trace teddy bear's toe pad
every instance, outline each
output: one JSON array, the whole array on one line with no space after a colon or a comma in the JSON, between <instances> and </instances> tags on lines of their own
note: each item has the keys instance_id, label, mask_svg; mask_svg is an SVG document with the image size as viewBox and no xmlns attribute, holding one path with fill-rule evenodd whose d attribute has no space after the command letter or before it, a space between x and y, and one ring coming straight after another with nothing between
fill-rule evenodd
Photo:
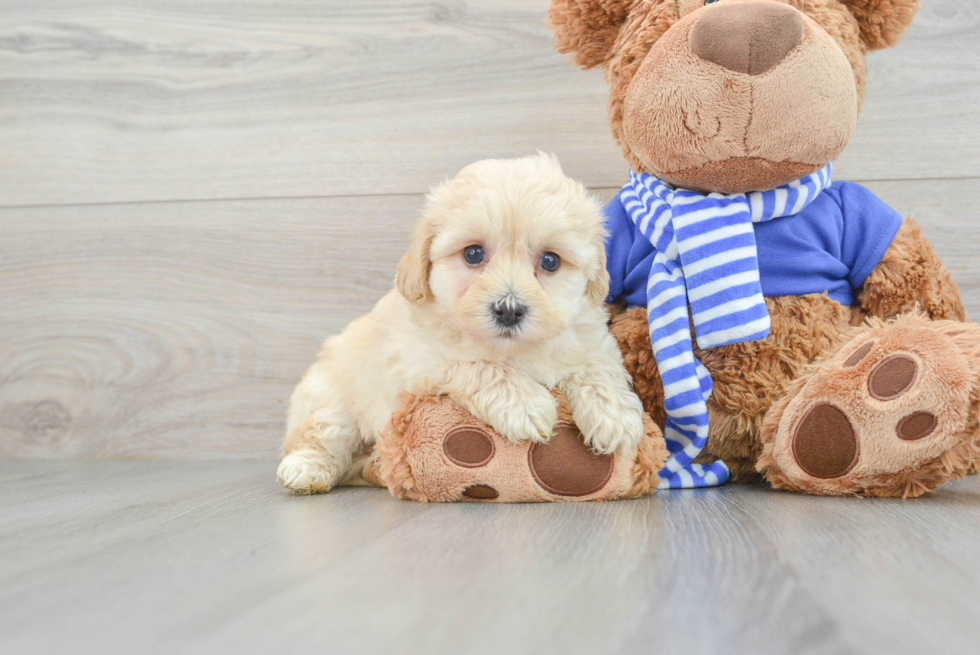
<instances>
[{"instance_id":1,"label":"teddy bear's toe pad","mask_svg":"<svg viewBox=\"0 0 980 655\"><path fill-rule=\"evenodd\" d=\"M499 497L499 492L491 486L483 484L476 484L468 487L462 491L462 495L468 498L479 500L492 500Z\"/></svg>"},{"instance_id":2,"label":"teddy bear's toe pad","mask_svg":"<svg viewBox=\"0 0 980 655\"><path fill-rule=\"evenodd\" d=\"M963 440L968 423L972 377L969 366L956 343L923 320L912 318L870 330L845 346L809 378L788 401L779 419L774 441L765 458L777 473L769 476L774 484L816 493L845 494L904 495L915 475Z\"/></svg>"},{"instance_id":3,"label":"teddy bear's toe pad","mask_svg":"<svg viewBox=\"0 0 980 655\"><path fill-rule=\"evenodd\" d=\"M928 412L916 412L902 419L899 423L896 429L899 438L904 440L911 441L917 440L930 435L935 429L938 423L937 418Z\"/></svg>"},{"instance_id":4,"label":"teddy bear's toe pad","mask_svg":"<svg viewBox=\"0 0 980 655\"><path fill-rule=\"evenodd\" d=\"M818 478L834 478L846 474L857 463L858 449L858 442L854 431L844 413L832 405L820 404L810 410L800 423L793 440L793 455L800 468L809 475Z\"/></svg>"},{"instance_id":5,"label":"teddy bear's toe pad","mask_svg":"<svg viewBox=\"0 0 980 655\"><path fill-rule=\"evenodd\" d=\"M886 401L895 399L910 390L916 378L918 366L913 358L907 355L899 354L887 358L874 367L869 378L868 385L869 392L872 397L878 400Z\"/></svg>"},{"instance_id":6,"label":"teddy bear's toe pad","mask_svg":"<svg viewBox=\"0 0 980 655\"><path fill-rule=\"evenodd\" d=\"M446 456L452 463L467 468L476 468L486 465L493 457L495 450L492 438L485 432L478 428L465 427L454 430L446 436L443 442L443 449Z\"/></svg>"},{"instance_id":7,"label":"teddy bear's toe pad","mask_svg":"<svg viewBox=\"0 0 980 655\"><path fill-rule=\"evenodd\" d=\"M595 493L605 487L613 473L614 467L613 457L606 455L599 455L592 452L585 445L580 432L575 426L559 425L549 442L541 444L535 443L530 447L528 455L528 464L535 481L549 493L560 496L584 496Z\"/></svg>"}]
</instances>

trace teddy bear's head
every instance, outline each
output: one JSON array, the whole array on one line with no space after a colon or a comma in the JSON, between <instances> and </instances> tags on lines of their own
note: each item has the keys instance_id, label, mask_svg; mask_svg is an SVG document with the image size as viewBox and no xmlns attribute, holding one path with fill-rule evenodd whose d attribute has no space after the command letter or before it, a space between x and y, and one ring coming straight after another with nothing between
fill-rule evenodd
<instances>
[{"instance_id":1,"label":"teddy bear's head","mask_svg":"<svg viewBox=\"0 0 980 655\"><path fill-rule=\"evenodd\" d=\"M610 86L609 123L633 170L655 175L674 185L703 192L739 193L774 188L819 170L842 153L854 130L865 88L865 53L893 45L915 16L920 0L552 0L549 16L559 51L572 54L584 69L603 65Z\"/></svg>"}]
</instances>

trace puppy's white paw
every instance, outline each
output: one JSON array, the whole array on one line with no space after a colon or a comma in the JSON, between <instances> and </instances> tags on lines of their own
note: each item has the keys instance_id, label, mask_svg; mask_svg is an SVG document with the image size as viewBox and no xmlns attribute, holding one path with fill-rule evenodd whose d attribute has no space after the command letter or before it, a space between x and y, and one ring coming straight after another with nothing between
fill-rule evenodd
<instances>
[{"instance_id":1,"label":"puppy's white paw","mask_svg":"<svg viewBox=\"0 0 980 655\"><path fill-rule=\"evenodd\" d=\"M312 450L299 450L284 457L277 470L277 481L292 493L299 494L325 493L338 483L342 473L339 468L322 453Z\"/></svg>"},{"instance_id":2,"label":"puppy's white paw","mask_svg":"<svg viewBox=\"0 0 980 655\"><path fill-rule=\"evenodd\" d=\"M611 454L618 450L622 452L629 452L636 448L645 433L642 417L642 406L635 394L594 393L581 395L572 402L573 416L577 425L583 436L585 444L599 454Z\"/></svg>"},{"instance_id":3,"label":"puppy's white paw","mask_svg":"<svg viewBox=\"0 0 980 655\"><path fill-rule=\"evenodd\" d=\"M531 441L542 443L548 441L554 432L554 426L557 420L557 405L555 399L543 386L535 385L524 392L516 395L511 403L503 404L490 413L489 422L496 431L509 440L516 443Z\"/></svg>"}]
</instances>

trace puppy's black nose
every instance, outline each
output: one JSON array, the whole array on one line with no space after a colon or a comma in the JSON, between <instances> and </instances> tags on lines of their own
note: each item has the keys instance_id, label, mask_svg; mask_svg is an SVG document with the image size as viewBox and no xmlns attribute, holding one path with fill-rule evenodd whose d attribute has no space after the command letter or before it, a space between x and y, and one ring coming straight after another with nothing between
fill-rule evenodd
<instances>
[{"instance_id":1,"label":"puppy's black nose","mask_svg":"<svg viewBox=\"0 0 980 655\"><path fill-rule=\"evenodd\" d=\"M527 307L512 298L506 298L496 301L492 306L492 310L496 323L501 326L509 328L514 326L521 322L527 312Z\"/></svg>"}]
</instances>

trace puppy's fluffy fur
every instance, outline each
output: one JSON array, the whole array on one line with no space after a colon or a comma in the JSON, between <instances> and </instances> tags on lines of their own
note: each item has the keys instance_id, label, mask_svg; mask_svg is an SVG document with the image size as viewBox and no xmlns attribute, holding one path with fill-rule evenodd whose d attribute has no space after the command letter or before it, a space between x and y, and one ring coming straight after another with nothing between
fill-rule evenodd
<instances>
[{"instance_id":1,"label":"puppy's fluffy fur","mask_svg":"<svg viewBox=\"0 0 980 655\"><path fill-rule=\"evenodd\" d=\"M510 440L546 441L552 435L557 409L548 389L558 385L568 395L576 422L592 449L606 453L634 448L643 434L641 403L631 389L617 345L608 331L604 299L608 291L601 208L579 183L565 177L555 157L543 154L514 160L488 160L474 163L429 194L411 245L398 268L395 288L368 314L325 342L317 362L310 368L293 394L278 479L286 488L301 493L324 492L341 482L356 483L359 471L355 453L370 446L398 406L400 392L447 394ZM517 325L506 326L494 309L524 307ZM471 244L482 246L486 259L478 265L467 264L462 254ZM542 269L541 258L545 251L559 255L561 264L554 273Z\"/></svg>"}]
</instances>

